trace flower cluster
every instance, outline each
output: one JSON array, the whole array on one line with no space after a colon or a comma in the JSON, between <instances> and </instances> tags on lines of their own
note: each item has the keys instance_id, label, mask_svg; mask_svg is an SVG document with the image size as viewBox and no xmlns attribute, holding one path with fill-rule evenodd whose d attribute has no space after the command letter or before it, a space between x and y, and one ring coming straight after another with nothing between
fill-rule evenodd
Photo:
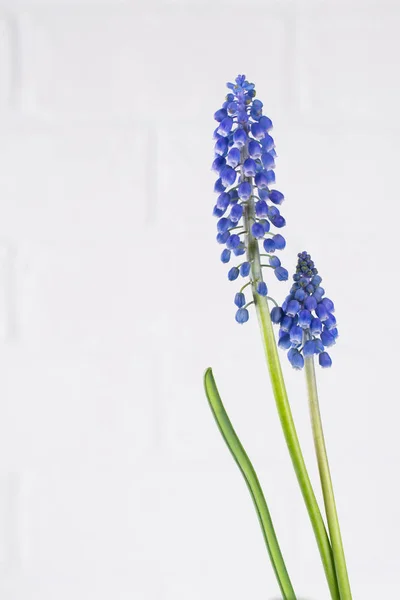
<instances>
[{"instance_id":1,"label":"flower cluster","mask_svg":"<svg viewBox=\"0 0 400 600\"><path fill-rule=\"evenodd\" d=\"M330 367L332 363L331 358L324 348L334 345L339 332L336 327L336 319L334 315L334 304L329 298L324 297L325 291L321 286L322 280L309 254L303 252L298 254L298 261L296 272L293 277L294 282L291 289L282 306L273 308L271 312L271 318L273 322L280 325L278 346L288 351L288 359L294 368L301 369L304 365L304 359L317 353L321 367Z\"/></svg>"},{"instance_id":2,"label":"flower cluster","mask_svg":"<svg viewBox=\"0 0 400 600\"><path fill-rule=\"evenodd\" d=\"M259 295L266 296L268 289L260 274L256 275L251 263L259 257L259 242L262 242L269 264L278 280L288 280L288 271L281 266L279 258L272 255L278 250L282 250L286 244L284 237L274 229L284 228L285 220L278 207L285 198L279 190L269 188L275 181L275 156L274 141L269 132L273 126L271 120L262 114L262 102L256 99L254 85L246 80L244 75L239 75L234 82L226 85L230 90L221 108L213 116L218 123L214 135L215 140L213 168L218 174L214 189L218 196L213 212L218 219L217 226L217 242L224 246L221 255L221 261L228 264L233 257L244 256L244 261L231 267L228 273L228 280L233 281L240 276L247 278L249 276ZM236 319L240 324L246 322L249 316L243 289L235 295L235 303L237 308ZM251 245L253 250L249 251Z\"/></svg>"}]
</instances>

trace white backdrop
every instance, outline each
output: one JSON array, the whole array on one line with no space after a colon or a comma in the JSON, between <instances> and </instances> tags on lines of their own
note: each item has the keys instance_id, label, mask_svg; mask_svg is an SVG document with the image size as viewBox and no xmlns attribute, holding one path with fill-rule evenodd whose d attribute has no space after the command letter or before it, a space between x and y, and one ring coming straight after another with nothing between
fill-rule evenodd
<instances>
[{"instance_id":1,"label":"white backdrop","mask_svg":"<svg viewBox=\"0 0 400 600\"><path fill-rule=\"evenodd\" d=\"M215 239L211 166L213 113L222 104L226 82L245 72L273 121L277 152L277 187L284 192L287 246L282 262L292 272L298 251L307 249L315 259L328 295L335 301L341 339L332 352L334 368L318 372L327 442L355 600L399 598L399 396L398 215L400 143L399 6L397 2L261 0L214 1L0 0L0 594L3 600L239 600L277 597L277 588L248 492L213 422L202 389L203 370L211 364L229 413L261 477L295 589L308 600L328 600L328 593L312 533L278 423L254 315L242 328L234 322L233 296L237 285L228 282ZM298 429L313 479L317 484L303 378L283 362ZM281 283L273 289L281 301L287 287Z\"/></svg>"}]
</instances>

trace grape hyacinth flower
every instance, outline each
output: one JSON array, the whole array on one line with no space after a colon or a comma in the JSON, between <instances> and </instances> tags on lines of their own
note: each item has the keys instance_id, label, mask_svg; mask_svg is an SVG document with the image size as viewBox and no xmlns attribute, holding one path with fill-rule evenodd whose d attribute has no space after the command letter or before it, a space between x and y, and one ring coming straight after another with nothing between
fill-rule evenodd
<instances>
[{"instance_id":1,"label":"grape hyacinth flower","mask_svg":"<svg viewBox=\"0 0 400 600\"><path fill-rule=\"evenodd\" d=\"M217 227L217 242L225 246L221 256L221 262L228 263L234 257L246 255L246 261L230 268L228 272L228 279L233 282L239 275L251 279L240 288L240 294L251 283L253 294L267 295L267 284L263 278L263 267L272 269L277 279L282 282L288 279L288 273L274 253L285 248L286 242L283 236L278 231L287 224L278 207L284 201L284 195L279 191L270 187L275 182L275 143L269 132L272 128L272 122L262 111L263 105L261 101L255 98L256 94L253 84L248 82L244 75L239 75L233 83L227 83L229 91L222 106L213 117L219 123L214 133L215 139L213 169L219 175L214 188L218 195L212 214L218 218ZM242 324L248 320L247 306L254 302L250 302L238 308L235 321ZM260 254L260 243L264 248ZM243 269L243 263L249 266Z\"/></svg>"},{"instance_id":2,"label":"grape hyacinth flower","mask_svg":"<svg viewBox=\"0 0 400 600\"><path fill-rule=\"evenodd\" d=\"M332 366L332 361L327 349L334 345L338 336L338 331L334 314L334 304L329 298L325 297L325 291L321 285L322 280L309 254L301 251L298 255L298 261L296 272L293 277L294 282L289 294L279 309L274 308L271 312L271 318L274 323L280 325L278 346L288 351L288 358L295 370L304 368L304 359L309 356L318 355L319 365L324 368Z\"/></svg>"},{"instance_id":3,"label":"grape hyacinth flower","mask_svg":"<svg viewBox=\"0 0 400 600\"><path fill-rule=\"evenodd\" d=\"M262 111L263 105L256 97L254 85L246 80L245 75L239 75L233 83L227 83L229 91L222 106L214 115L217 125L214 134L214 159L211 168L218 174L213 190L218 194L212 213L217 219L217 241L221 246L221 262L227 266L227 276L230 281L245 279L244 284L235 289L234 302L237 322L243 324L249 320L249 306L253 304L257 316L273 393L283 433L314 533L332 600L352 600L320 420L313 358L317 357L321 367L330 367L332 363L329 353L338 336L333 302L325 296L320 277L309 254L303 252L298 255L299 260L290 293L280 307L268 294L269 280L263 278L270 268L279 282L288 280L288 272L281 263L279 252L285 248L286 242L280 230L287 224L279 209L285 196L272 187L275 181L275 144L270 134L272 122ZM223 406L211 369L207 369L204 380L206 395L220 431L243 475L254 501L269 554L284 600L297 600L283 559L266 502L256 474ZM328 532L305 463L290 406L278 351L279 347L285 350L292 366L296 369L305 369L314 437L322 486ZM274 324L279 325L278 344L274 334ZM246 295L250 291L251 299L247 302ZM275 304L271 311L270 300Z\"/></svg>"}]
</instances>

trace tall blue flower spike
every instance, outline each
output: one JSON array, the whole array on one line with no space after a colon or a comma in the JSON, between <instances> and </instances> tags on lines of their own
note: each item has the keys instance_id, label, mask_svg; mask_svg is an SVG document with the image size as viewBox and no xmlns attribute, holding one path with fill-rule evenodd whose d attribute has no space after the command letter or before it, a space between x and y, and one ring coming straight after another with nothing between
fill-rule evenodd
<instances>
[{"instance_id":1,"label":"tall blue flower spike","mask_svg":"<svg viewBox=\"0 0 400 600\"><path fill-rule=\"evenodd\" d=\"M272 128L271 120L262 114L263 103L255 97L254 84L248 82L244 75L239 75L233 83L228 83L227 87L231 90L222 106L214 115L218 125L214 133L215 140L213 169L219 175L213 189L219 194L212 214L217 217L217 242L225 246L221 256L221 262L228 263L233 255L237 257L246 254L246 260L230 268L227 279L234 282L239 276L251 279L239 289L242 305L237 304L238 293L235 297L235 303L238 308L235 321L243 324L250 317L246 307L253 302L246 303L243 291L250 282L256 294L267 296L267 285L263 279L262 268L271 268L280 282L288 279L288 273L274 253L285 248L286 243L284 237L275 230L284 227L286 222L277 206L283 202L284 196L281 192L270 187L275 181L275 143L269 132ZM265 257L268 264L261 264L260 256ZM263 244L264 253L260 254L259 243Z\"/></svg>"},{"instance_id":2,"label":"tall blue flower spike","mask_svg":"<svg viewBox=\"0 0 400 600\"><path fill-rule=\"evenodd\" d=\"M271 320L276 324L280 325L278 346L288 351L288 358L294 369L302 369L304 365L304 358L316 354L318 357L320 366L326 368L332 365L331 357L325 349L335 344L338 334L334 313L334 304L329 298L325 297L325 291L321 286L322 280L309 254L301 251L298 255L298 261L296 272L293 277L294 282L291 289L282 306L273 308L271 312Z\"/></svg>"}]
</instances>

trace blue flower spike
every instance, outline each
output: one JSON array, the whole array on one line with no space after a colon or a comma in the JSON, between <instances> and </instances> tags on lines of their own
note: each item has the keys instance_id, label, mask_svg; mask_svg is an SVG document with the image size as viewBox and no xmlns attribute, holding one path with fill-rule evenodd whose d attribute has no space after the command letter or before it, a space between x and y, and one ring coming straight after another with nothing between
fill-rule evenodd
<instances>
[{"instance_id":1,"label":"blue flower spike","mask_svg":"<svg viewBox=\"0 0 400 600\"><path fill-rule=\"evenodd\" d=\"M321 285L322 280L308 252L300 252L298 256L296 272L293 277L294 282L290 290L290 294L286 298L279 311L275 308L271 311L271 320L280 326L279 334L280 338L284 337L284 341L280 344L281 348L288 349L288 360L295 369L302 369L304 365L304 359L317 354L320 367L326 368L332 366L332 360L326 349L335 344L337 336L336 319L333 314L334 304L330 299L324 296L325 292Z\"/></svg>"},{"instance_id":2,"label":"blue flower spike","mask_svg":"<svg viewBox=\"0 0 400 600\"><path fill-rule=\"evenodd\" d=\"M235 258L245 254L245 261L231 267L228 273L228 280L235 281L239 276L249 278L254 299L267 296L268 288L263 276L267 271L264 267L272 269L278 281L287 281L289 272L282 266L279 258L270 254L284 249L286 245L285 239L278 231L287 224L279 209L285 197L280 191L270 188L275 180L275 143L270 134L273 122L263 114L263 103L257 99L254 84L248 82L244 75L239 75L233 83L227 83L229 91L221 108L215 112L214 117L217 124L214 134L215 141L212 168L216 173L217 178L214 189L218 195L212 214L217 217L217 242L224 246L221 255L222 264L235 262ZM236 298L235 303L238 308L235 319L240 323L246 322L249 317L247 306L237 304ZM260 251L268 254L267 260L260 260ZM280 320L280 312L274 311L274 319ZM300 360L295 358L296 365L300 364ZM235 298L243 296L240 291ZM328 321L333 328L336 323ZM327 313L330 307L324 306Z\"/></svg>"}]
</instances>

